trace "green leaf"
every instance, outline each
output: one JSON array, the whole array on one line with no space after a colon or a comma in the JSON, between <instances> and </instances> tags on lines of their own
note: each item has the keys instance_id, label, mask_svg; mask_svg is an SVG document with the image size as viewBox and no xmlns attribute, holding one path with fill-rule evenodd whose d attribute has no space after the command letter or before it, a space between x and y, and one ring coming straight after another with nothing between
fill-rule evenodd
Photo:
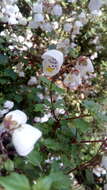
<instances>
[{"instance_id":1,"label":"green leaf","mask_svg":"<svg viewBox=\"0 0 107 190\"><path fill-rule=\"evenodd\" d=\"M35 166L40 166L40 164L42 160L41 154L40 153L36 151L32 151L27 157L30 162Z\"/></svg>"},{"instance_id":2,"label":"green leaf","mask_svg":"<svg viewBox=\"0 0 107 190\"><path fill-rule=\"evenodd\" d=\"M39 80L49 87L50 87L51 81L46 78L47 77L42 76L38 78L40 79Z\"/></svg>"},{"instance_id":3,"label":"green leaf","mask_svg":"<svg viewBox=\"0 0 107 190\"><path fill-rule=\"evenodd\" d=\"M6 190L31 190L28 180L26 177L27 176L25 176L21 174L21 175L16 173L12 173L11 175L4 177L0 177L0 185L2 185L5 189Z\"/></svg>"},{"instance_id":4,"label":"green leaf","mask_svg":"<svg viewBox=\"0 0 107 190\"><path fill-rule=\"evenodd\" d=\"M100 109L101 111L101 107L100 104L97 103L93 101L85 100L83 103L83 104L87 109L93 113L97 113Z\"/></svg>"},{"instance_id":5,"label":"green leaf","mask_svg":"<svg viewBox=\"0 0 107 190\"><path fill-rule=\"evenodd\" d=\"M53 150L57 150L61 149L61 147L60 143L59 143L52 139L49 138L44 140L44 145L48 148Z\"/></svg>"},{"instance_id":6,"label":"green leaf","mask_svg":"<svg viewBox=\"0 0 107 190\"><path fill-rule=\"evenodd\" d=\"M45 106L44 108L44 104L36 104L34 110L34 111L39 112L44 112Z\"/></svg>"},{"instance_id":7,"label":"green leaf","mask_svg":"<svg viewBox=\"0 0 107 190\"><path fill-rule=\"evenodd\" d=\"M71 183L68 177L63 174L63 173L58 171L58 172L51 173L50 175L38 180L37 182L38 183L33 186L33 190L69 190Z\"/></svg>"},{"instance_id":8,"label":"green leaf","mask_svg":"<svg viewBox=\"0 0 107 190\"><path fill-rule=\"evenodd\" d=\"M11 69L5 69L4 74L3 72L4 77L8 77L12 79L12 80L16 80L17 76L15 72Z\"/></svg>"},{"instance_id":9,"label":"green leaf","mask_svg":"<svg viewBox=\"0 0 107 190\"><path fill-rule=\"evenodd\" d=\"M86 183L89 185L95 184L93 174L91 170L87 169L86 172Z\"/></svg>"},{"instance_id":10,"label":"green leaf","mask_svg":"<svg viewBox=\"0 0 107 190\"><path fill-rule=\"evenodd\" d=\"M52 90L59 93L60 94L64 94L65 90L61 88L60 88L56 85L53 83L52 85L52 89L50 90Z\"/></svg>"},{"instance_id":11,"label":"green leaf","mask_svg":"<svg viewBox=\"0 0 107 190\"><path fill-rule=\"evenodd\" d=\"M48 177L44 177L44 178L38 180L37 183L38 184L33 185L33 190L50 190L52 183L52 179Z\"/></svg>"},{"instance_id":12,"label":"green leaf","mask_svg":"<svg viewBox=\"0 0 107 190\"><path fill-rule=\"evenodd\" d=\"M14 162L8 159L4 164L4 168L8 171L13 171L14 169Z\"/></svg>"},{"instance_id":13,"label":"green leaf","mask_svg":"<svg viewBox=\"0 0 107 190\"><path fill-rule=\"evenodd\" d=\"M74 127L78 129L82 132L86 132L89 128L90 127L88 122L87 122L83 119L77 119L72 122L72 123Z\"/></svg>"},{"instance_id":14,"label":"green leaf","mask_svg":"<svg viewBox=\"0 0 107 190\"><path fill-rule=\"evenodd\" d=\"M0 54L0 65L4 65L8 63L8 57L5 55Z\"/></svg>"}]
</instances>

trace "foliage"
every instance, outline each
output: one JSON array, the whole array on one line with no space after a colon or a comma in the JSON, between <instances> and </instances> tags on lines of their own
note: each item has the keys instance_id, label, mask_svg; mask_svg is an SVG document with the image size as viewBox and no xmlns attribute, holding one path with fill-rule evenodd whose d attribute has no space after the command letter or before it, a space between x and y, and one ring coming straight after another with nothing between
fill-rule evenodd
<instances>
[{"instance_id":1,"label":"foliage","mask_svg":"<svg viewBox=\"0 0 107 190\"><path fill-rule=\"evenodd\" d=\"M2 112L4 109L4 103L8 100L14 102L13 110L20 109L28 115L28 123L42 131L42 138L36 143L32 152L25 157L22 157L17 154L11 140L11 135L4 136L0 130L0 187L6 190L56 190L93 189L98 190L103 189L104 183L106 183L106 175L101 175L100 177L93 175L93 167L100 166L101 160L101 156L107 151L106 148L107 107L107 42L107 5L102 5L101 11L102 15L98 12L94 15L88 8L89 0L83 0L78 1L58 0L52 3L51 0L43 0L43 9L44 21L39 23L33 21L36 13L32 11L34 0L19 0L15 3L19 7L19 11L22 15L18 22L17 15L15 20L9 21L10 16L7 21L3 20L1 12L0 19L0 111L1 129L3 119L6 113ZM82 83L74 89L72 89L64 84L64 80L68 73L72 73L78 62L84 56L90 59L93 63L94 69L94 73L88 73L86 78L82 78ZM45 76L42 67L42 54L48 49L56 49L62 52L64 56L64 62L59 72L53 77ZM52 10L55 3L62 7L63 13L59 16L52 14ZM77 33L75 33L74 27L76 21L84 22ZM69 31L64 29L65 23L70 23L73 28ZM28 83L33 75L38 80L34 84ZM21 24L22 17L26 21L25 24ZM85 13L85 17L81 18L80 14ZM0 7L3 8L1 1ZM51 24L46 26L46 23ZM14 21L15 23L10 23Z\"/></svg>"}]
</instances>

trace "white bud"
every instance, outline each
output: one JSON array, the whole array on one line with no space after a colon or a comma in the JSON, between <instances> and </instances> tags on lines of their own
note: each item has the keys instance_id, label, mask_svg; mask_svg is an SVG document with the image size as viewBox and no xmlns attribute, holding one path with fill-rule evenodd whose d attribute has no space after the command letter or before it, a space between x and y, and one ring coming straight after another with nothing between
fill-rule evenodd
<instances>
[{"instance_id":1,"label":"white bud","mask_svg":"<svg viewBox=\"0 0 107 190\"><path fill-rule=\"evenodd\" d=\"M25 73L22 71L21 71L18 73L19 77L25 77Z\"/></svg>"},{"instance_id":2,"label":"white bud","mask_svg":"<svg viewBox=\"0 0 107 190\"><path fill-rule=\"evenodd\" d=\"M66 32L70 32L72 28L72 24L68 23L65 23L64 26L64 31Z\"/></svg>"},{"instance_id":3,"label":"white bud","mask_svg":"<svg viewBox=\"0 0 107 190\"><path fill-rule=\"evenodd\" d=\"M36 85L37 83L37 78L35 76L31 76L31 77L28 82L27 85L32 86L32 85Z\"/></svg>"},{"instance_id":4,"label":"white bud","mask_svg":"<svg viewBox=\"0 0 107 190\"><path fill-rule=\"evenodd\" d=\"M52 12L53 15L58 16L58 17L62 15L62 7L61 6L57 4L57 5L54 6Z\"/></svg>"},{"instance_id":5,"label":"white bud","mask_svg":"<svg viewBox=\"0 0 107 190\"><path fill-rule=\"evenodd\" d=\"M21 127L17 129L15 129L12 135L12 142L15 148L17 153L21 156L25 156L29 154L33 149L35 144L39 139L42 135L41 131L36 128L35 128L28 124L25 124L21 125Z\"/></svg>"},{"instance_id":6,"label":"white bud","mask_svg":"<svg viewBox=\"0 0 107 190\"><path fill-rule=\"evenodd\" d=\"M10 110L11 109L14 107L14 102L7 100L4 104L4 108L6 108Z\"/></svg>"},{"instance_id":7,"label":"white bud","mask_svg":"<svg viewBox=\"0 0 107 190\"><path fill-rule=\"evenodd\" d=\"M37 2L33 4L33 9L31 10L35 13L42 13L43 11L43 7L42 3L39 3Z\"/></svg>"},{"instance_id":8,"label":"white bud","mask_svg":"<svg viewBox=\"0 0 107 190\"><path fill-rule=\"evenodd\" d=\"M34 14L34 22L43 22L44 20L44 15L40 13L36 14Z\"/></svg>"},{"instance_id":9,"label":"white bud","mask_svg":"<svg viewBox=\"0 0 107 190\"><path fill-rule=\"evenodd\" d=\"M57 50L49 50L42 55L43 61L43 70L44 74L48 76L52 76L56 75L59 71L63 63L64 59L62 52L61 52Z\"/></svg>"}]
</instances>

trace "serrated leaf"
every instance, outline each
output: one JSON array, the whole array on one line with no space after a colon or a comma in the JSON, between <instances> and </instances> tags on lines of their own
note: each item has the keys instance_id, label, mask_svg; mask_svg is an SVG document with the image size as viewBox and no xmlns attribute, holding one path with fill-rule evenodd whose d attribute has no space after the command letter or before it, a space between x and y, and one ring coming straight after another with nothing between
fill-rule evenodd
<instances>
[{"instance_id":1,"label":"serrated leaf","mask_svg":"<svg viewBox=\"0 0 107 190\"><path fill-rule=\"evenodd\" d=\"M51 173L50 175L38 180L37 182L38 183L33 186L33 190L58 190L60 189L65 190L69 190L71 182L70 181L67 176L66 176L61 172L53 172L55 173Z\"/></svg>"},{"instance_id":2,"label":"serrated leaf","mask_svg":"<svg viewBox=\"0 0 107 190\"><path fill-rule=\"evenodd\" d=\"M49 139L44 140L44 145L48 148L53 150L57 150L61 149L61 147L59 143L52 139L48 138Z\"/></svg>"},{"instance_id":3,"label":"serrated leaf","mask_svg":"<svg viewBox=\"0 0 107 190\"><path fill-rule=\"evenodd\" d=\"M47 177L44 177L44 178L37 181L37 184L33 185L33 190L50 190L52 183L52 182L51 178Z\"/></svg>"},{"instance_id":4,"label":"serrated leaf","mask_svg":"<svg viewBox=\"0 0 107 190\"><path fill-rule=\"evenodd\" d=\"M4 164L4 168L8 171L13 171L14 169L14 162L8 159L8 161L7 159L5 163Z\"/></svg>"},{"instance_id":5,"label":"serrated leaf","mask_svg":"<svg viewBox=\"0 0 107 190\"><path fill-rule=\"evenodd\" d=\"M40 79L39 80L49 87L50 87L51 81L46 78L47 77L42 76L38 78Z\"/></svg>"},{"instance_id":6,"label":"serrated leaf","mask_svg":"<svg viewBox=\"0 0 107 190\"><path fill-rule=\"evenodd\" d=\"M21 175L16 173L12 173L11 175L3 177L0 177L0 185L2 185L5 189L6 190L31 190L28 179L25 177L27 176L25 176L21 174Z\"/></svg>"},{"instance_id":7,"label":"serrated leaf","mask_svg":"<svg viewBox=\"0 0 107 190\"><path fill-rule=\"evenodd\" d=\"M30 162L35 166L40 166L41 160L42 162L42 158L40 153L36 151L34 151L30 153L27 157Z\"/></svg>"},{"instance_id":8,"label":"serrated leaf","mask_svg":"<svg viewBox=\"0 0 107 190\"><path fill-rule=\"evenodd\" d=\"M81 132L86 132L89 128L89 123L87 122L83 119L77 119L72 122L72 123L75 128L80 129Z\"/></svg>"},{"instance_id":9,"label":"serrated leaf","mask_svg":"<svg viewBox=\"0 0 107 190\"><path fill-rule=\"evenodd\" d=\"M34 110L34 111L39 112L44 112L45 106L44 108L44 104L36 104Z\"/></svg>"},{"instance_id":10,"label":"serrated leaf","mask_svg":"<svg viewBox=\"0 0 107 190\"><path fill-rule=\"evenodd\" d=\"M94 113L97 113L101 108L100 104L97 103L93 101L85 100L83 103L84 106L90 111Z\"/></svg>"}]
</instances>

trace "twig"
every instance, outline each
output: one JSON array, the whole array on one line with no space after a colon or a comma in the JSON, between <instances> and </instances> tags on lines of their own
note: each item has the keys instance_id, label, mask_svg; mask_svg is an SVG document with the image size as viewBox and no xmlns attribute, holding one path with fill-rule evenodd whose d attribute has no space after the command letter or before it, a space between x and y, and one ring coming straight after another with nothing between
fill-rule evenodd
<instances>
[{"instance_id":1,"label":"twig","mask_svg":"<svg viewBox=\"0 0 107 190\"><path fill-rule=\"evenodd\" d=\"M53 105L53 101L52 92L52 82L54 81L51 81L49 93L51 102L51 112L53 116L58 123L59 119L56 117Z\"/></svg>"},{"instance_id":2,"label":"twig","mask_svg":"<svg viewBox=\"0 0 107 190\"><path fill-rule=\"evenodd\" d=\"M81 170L88 167L88 166L92 166L95 162L97 158L98 154L98 152L99 154L104 144L104 141L100 146L100 147L95 156L88 161L84 163L79 166L72 169L67 172L66 174L68 174L77 170Z\"/></svg>"},{"instance_id":3,"label":"twig","mask_svg":"<svg viewBox=\"0 0 107 190\"><path fill-rule=\"evenodd\" d=\"M81 118L86 117L92 116L88 114L84 114L82 115L76 116L69 118L61 119L64 120L72 120Z\"/></svg>"},{"instance_id":4,"label":"twig","mask_svg":"<svg viewBox=\"0 0 107 190\"><path fill-rule=\"evenodd\" d=\"M101 143L102 141L102 143L106 141L107 141L107 138L103 140L102 139L98 140L86 140L85 142L85 140L78 142L72 142L72 144L79 144L92 143Z\"/></svg>"}]
</instances>

